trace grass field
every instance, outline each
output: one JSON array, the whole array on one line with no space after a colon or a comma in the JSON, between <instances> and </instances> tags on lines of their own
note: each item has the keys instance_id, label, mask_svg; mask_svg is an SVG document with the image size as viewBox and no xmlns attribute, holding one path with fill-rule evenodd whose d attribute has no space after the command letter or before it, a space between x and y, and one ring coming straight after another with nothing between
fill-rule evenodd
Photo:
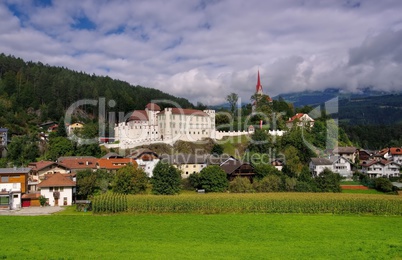
<instances>
[{"instance_id":1,"label":"grass field","mask_svg":"<svg viewBox=\"0 0 402 260\"><path fill-rule=\"evenodd\" d=\"M79 215L27 216L0 216L2 239L0 254L0 259L206 259L368 259L400 259L402 255L402 224L401 217L342 215L264 214L166 214L156 215L146 214L130 215L126 214L105 216L79 213Z\"/></svg>"}]
</instances>

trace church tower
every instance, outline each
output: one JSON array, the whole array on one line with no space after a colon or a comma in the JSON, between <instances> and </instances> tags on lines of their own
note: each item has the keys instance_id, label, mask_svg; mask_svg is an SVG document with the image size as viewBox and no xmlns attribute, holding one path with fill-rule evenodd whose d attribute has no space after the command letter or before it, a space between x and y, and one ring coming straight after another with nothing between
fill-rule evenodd
<instances>
[{"instance_id":1,"label":"church tower","mask_svg":"<svg viewBox=\"0 0 402 260\"><path fill-rule=\"evenodd\" d=\"M262 97L263 95L265 99L266 97L266 101L269 101L267 102L272 103L272 100L268 95L264 95L262 85L261 83L259 69L258 71L257 78L256 91L255 93L256 97L258 96ZM257 105L257 101L255 100L252 105L252 114L255 114L256 112Z\"/></svg>"},{"instance_id":2,"label":"church tower","mask_svg":"<svg viewBox=\"0 0 402 260\"><path fill-rule=\"evenodd\" d=\"M257 81L256 90L256 94L261 95L263 95L263 89L261 84L259 71L258 69Z\"/></svg>"}]
</instances>

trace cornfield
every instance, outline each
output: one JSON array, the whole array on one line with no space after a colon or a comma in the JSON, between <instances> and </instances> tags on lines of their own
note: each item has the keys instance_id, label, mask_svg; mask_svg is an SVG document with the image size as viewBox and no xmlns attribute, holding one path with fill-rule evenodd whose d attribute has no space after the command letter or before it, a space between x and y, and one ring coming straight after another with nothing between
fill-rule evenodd
<instances>
[{"instance_id":1,"label":"cornfield","mask_svg":"<svg viewBox=\"0 0 402 260\"><path fill-rule=\"evenodd\" d=\"M110 193L106 193L95 197L92 202L92 208L94 213L112 213L123 212L127 211L127 195L121 194Z\"/></svg>"},{"instance_id":2,"label":"cornfield","mask_svg":"<svg viewBox=\"0 0 402 260\"><path fill-rule=\"evenodd\" d=\"M386 215L402 215L402 197L389 195L354 194L328 193L259 193L257 194L185 194L174 196L138 195L126 195L126 199L112 199L106 195L99 196L94 201L93 205L95 213L111 213L125 211L132 213L197 213L206 214L229 213L292 213L315 214L329 213L334 214L363 214ZM114 206L110 204L117 203L122 203L118 201L124 201L124 207ZM115 210L118 208L122 210Z\"/></svg>"}]
</instances>

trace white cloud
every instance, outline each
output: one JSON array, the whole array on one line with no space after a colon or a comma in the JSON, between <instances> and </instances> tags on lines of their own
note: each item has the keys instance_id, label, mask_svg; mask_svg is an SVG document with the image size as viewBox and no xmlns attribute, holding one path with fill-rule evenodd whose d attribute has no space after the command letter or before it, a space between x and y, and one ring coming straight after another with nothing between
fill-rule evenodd
<instances>
[{"instance_id":1,"label":"white cloud","mask_svg":"<svg viewBox=\"0 0 402 260\"><path fill-rule=\"evenodd\" d=\"M400 46L402 30L400 15L402 11L402 2L397 0L377 1L320 1L310 0L290 3L285 1L234 0L154 1L77 1L54 1L52 6L38 6L32 1L8 0L0 5L0 51L26 59L98 74L127 81L131 84L157 88L174 95L209 104L216 104L224 101L226 95L232 92L238 93L243 101L248 101L255 88L257 73L259 68L264 90L272 96L282 93L308 89L317 90L329 87L340 87L354 91L362 87L370 86L376 89L401 90L402 51ZM90 23L90 30L75 28L81 23Z\"/></svg>"}]
</instances>

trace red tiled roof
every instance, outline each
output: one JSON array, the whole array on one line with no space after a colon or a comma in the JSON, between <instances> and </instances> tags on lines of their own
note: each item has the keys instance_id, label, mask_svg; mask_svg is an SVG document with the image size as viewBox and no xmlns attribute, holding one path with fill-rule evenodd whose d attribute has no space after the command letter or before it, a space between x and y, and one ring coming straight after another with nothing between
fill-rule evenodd
<instances>
[{"instance_id":1,"label":"red tiled roof","mask_svg":"<svg viewBox=\"0 0 402 260\"><path fill-rule=\"evenodd\" d=\"M40 188L47 187L72 187L76 186L76 182L72 181L69 176L70 175L66 175L59 173L54 173L56 174L48 175L47 174L47 179L44 180L39 184L36 186Z\"/></svg>"},{"instance_id":2,"label":"red tiled roof","mask_svg":"<svg viewBox=\"0 0 402 260\"><path fill-rule=\"evenodd\" d=\"M371 166L375 164L379 164L386 165L390 163L393 163L393 161L385 160L373 160L369 161L364 161L359 165L368 167Z\"/></svg>"},{"instance_id":3,"label":"red tiled roof","mask_svg":"<svg viewBox=\"0 0 402 260\"><path fill-rule=\"evenodd\" d=\"M131 115L127 121L127 122L132 121L148 121L148 116L145 110L135 110Z\"/></svg>"},{"instance_id":4,"label":"red tiled roof","mask_svg":"<svg viewBox=\"0 0 402 260\"><path fill-rule=\"evenodd\" d=\"M56 166L54 167L60 166L60 167L68 169L69 168L64 165L62 165L58 163L50 161L42 161L38 162L32 162L28 164L28 167L32 168L33 171L39 171L51 166Z\"/></svg>"},{"instance_id":5,"label":"red tiled roof","mask_svg":"<svg viewBox=\"0 0 402 260\"><path fill-rule=\"evenodd\" d=\"M134 159L130 158L108 158L110 159L104 158L102 158L98 160L97 164L99 168L104 169L112 170L119 169L131 163L132 165L136 167L138 165L136 161Z\"/></svg>"},{"instance_id":6,"label":"red tiled roof","mask_svg":"<svg viewBox=\"0 0 402 260\"><path fill-rule=\"evenodd\" d=\"M32 170L37 171L41 170L45 168L54 164L55 164L55 162L49 161L41 161L37 162L32 162L28 164L29 165L27 166L32 168Z\"/></svg>"},{"instance_id":7,"label":"red tiled roof","mask_svg":"<svg viewBox=\"0 0 402 260\"><path fill-rule=\"evenodd\" d=\"M288 120L288 122L292 122L297 119L299 119L306 114L303 113L298 113L292 117ZM312 121L314 121L313 119Z\"/></svg>"},{"instance_id":8,"label":"red tiled roof","mask_svg":"<svg viewBox=\"0 0 402 260\"><path fill-rule=\"evenodd\" d=\"M147 109L153 111L160 111L161 109L157 104L153 103L148 103L146 106Z\"/></svg>"},{"instance_id":9,"label":"red tiled roof","mask_svg":"<svg viewBox=\"0 0 402 260\"><path fill-rule=\"evenodd\" d=\"M68 168L69 169L73 170L82 169L95 169L96 167L97 158L89 156L85 157L76 157L72 156L74 157L61 157L58 159L58 163L63 166Z\"/></svg>"},{"instance_id":10,"label":"red tiled roof","mask_svg":"<svg viewBox=\"0 0 402 260\"><path fill-rule=\"evenodd\" d=\"M203 116L208 116L208 114L203 111L194 109L190 109L176 108L170 108L172 112L172 114L186 115ZM158 114L164 114L165 112L165 110L160 113Z\"/></svg>"},{"instance_id":11,"label":"red tiled roof","mask_svg":"<svg viewBox=\"0 0 402 260\"><path fill-rule=\"evenodd\" d=\"M23 194L21 198L24 199L38 199L40 196L41 195L40 192L35 192L37 193L29 193Z\"/></svg>"},{"instance_id":12,"label":"red tiled roof","mask_svg":"<svg viewBox=\"0 0 402 260\"><path fill-rule=\"evenodd\" d=\"M391 147L390 150L391 155L402 155L402 148L398 147Z\"/></svg>"}]
</instances>

